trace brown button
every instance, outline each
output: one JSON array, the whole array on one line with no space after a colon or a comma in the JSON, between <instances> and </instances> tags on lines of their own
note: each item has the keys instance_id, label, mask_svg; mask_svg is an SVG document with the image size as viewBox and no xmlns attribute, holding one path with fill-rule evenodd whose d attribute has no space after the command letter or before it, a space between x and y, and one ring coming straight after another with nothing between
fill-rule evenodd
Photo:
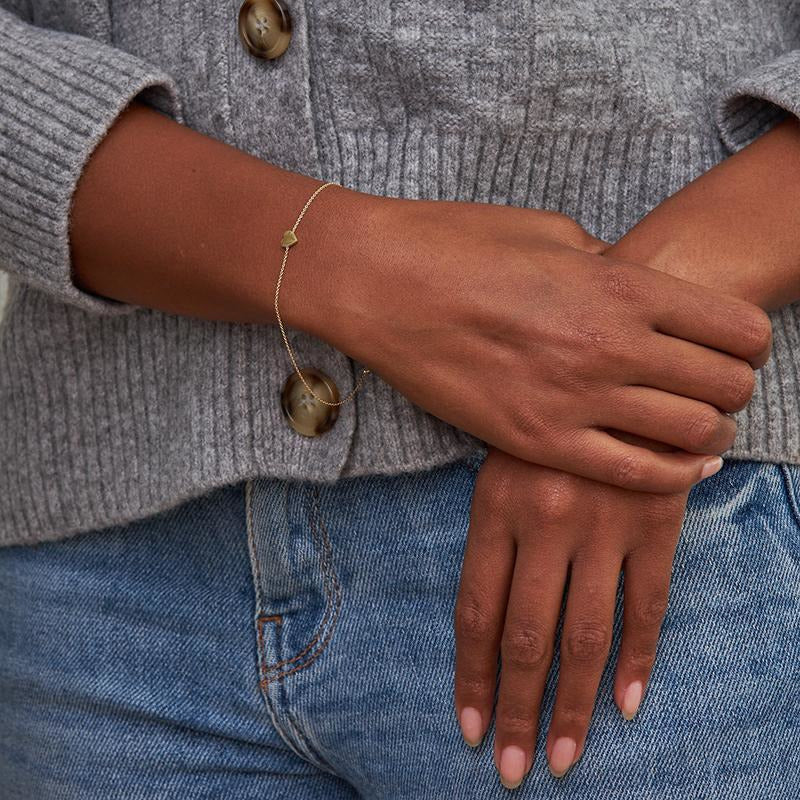
<instances>
[{"instance_id":1,"label":"brown button","mask_svg":"<svg viewBox=\"0 0 800 800\"><path fill-rule=\"evenodd\" d=\"M311 394L300 379L296 372L292 372L287 379L281 395L281 404L284 417L293 429L304 436L314 437L326 432L332 427L338 416L339 406L331 406L321 402ZM331 403L339 402L339 393L335 382L327 375L321 371L313 368L303 368L301 371L306 381L318 396Z\"/></svg>"},{"instance_id":2,"label":"brown button","mask_svg":"<svg viewBox=\"0 0 800 800\"><path fill-rule=\"evenodd\" d=\"M279 0L245 0L240 9L238 19L238 27L241 40L253 56L266 59L276 59L286 51L292 36L291 20L287 10Z\"/></svg>"}]
</instances>

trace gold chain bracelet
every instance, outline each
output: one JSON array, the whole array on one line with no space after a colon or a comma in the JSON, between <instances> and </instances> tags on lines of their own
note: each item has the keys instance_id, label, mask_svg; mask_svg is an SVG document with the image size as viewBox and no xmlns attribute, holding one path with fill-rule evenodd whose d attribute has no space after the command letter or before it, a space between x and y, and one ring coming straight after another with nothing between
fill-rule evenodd
<instances>
[{"instance_id":1,"label":"gold chain bracelet","mask_svg":"<svg viewBox=\"0 0 800 800\"><path fill-rule=\"evenodd\" d=\"M278 297L290 248L298 242L296 230L305 213L317 195L326 187L339 184L332 182L326 182L319 186L312 194L306 202L292 228L285 231L279 244L284 250L281 266L276 286L274 303L275 313L283 339L293 366L298 376L309 393L318 401L328 406L340 406L352 398L362 385L364 378L371 370L364 368L351 392L342 400L335 402L328 401L316 394L304 377L298 365L288 339L278 308Z\"/></svg>"}]
</instances>

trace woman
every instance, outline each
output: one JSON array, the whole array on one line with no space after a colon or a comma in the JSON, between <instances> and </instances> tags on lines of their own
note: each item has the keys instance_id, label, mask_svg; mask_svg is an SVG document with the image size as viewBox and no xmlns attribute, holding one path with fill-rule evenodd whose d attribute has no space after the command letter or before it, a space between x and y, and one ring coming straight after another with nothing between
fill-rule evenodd
<instances>
[{"instance_id":1,"label":"woman","mask_svg":"<svg viewBox=\"0 0 800 800\"><path fill-rule=\"evenodd\" d=\"M796 319L798 230L800 21L794 4L691 3L392 3L21 3L4 0L0 20L2 87L1 263L14 279L2 337L2 621L0 778L8 798L347 797L501 797L512 787L527 797L791 797L796 789L797 537ZM656 669L651 670L687 493L701 480L689 503ZM562 637L555 627L568 579Z\"/></svg>"}]
</instances>

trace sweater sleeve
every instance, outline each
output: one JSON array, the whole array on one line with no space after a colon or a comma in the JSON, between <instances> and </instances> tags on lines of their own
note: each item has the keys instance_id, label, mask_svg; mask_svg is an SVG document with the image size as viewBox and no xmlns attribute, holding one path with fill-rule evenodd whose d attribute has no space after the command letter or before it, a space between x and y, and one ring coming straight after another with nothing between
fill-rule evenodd
<instances>
[{"instance_id":1,"label":"sweater sleeve","mask_svg":"<svg viewBox=\"0 0 800 800\"><path fill-rule=\"evenodd\" d=\"M121 112L136 97L184 123L178 91L172 77L159 68L121 50L90 38L34 26L10 11L0 8L0 268L54 297L95 314L121 315L141 308L80 289L73 281L69 239L69 211L78 180L91 154Z\"/></svg>"},{"instance_id":2,"label":"sweater sleeve","mask_svg":"<svg viewBox=\"0 0 800 800\"><path fill-rule=\"evenodd\" d=\"M723 140L729 149L734 152L742 149L760 136L789 114L800 116L800 48L788 52L774 60L736 77L719 95L714 107L715 120Z\"/></svg>"}]
</instances>

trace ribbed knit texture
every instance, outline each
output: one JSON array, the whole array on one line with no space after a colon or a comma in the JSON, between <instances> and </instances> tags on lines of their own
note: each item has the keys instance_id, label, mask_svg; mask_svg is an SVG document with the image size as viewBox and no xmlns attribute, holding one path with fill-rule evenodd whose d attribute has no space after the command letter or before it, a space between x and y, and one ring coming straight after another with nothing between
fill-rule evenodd
<instances>
[{"instance_id":1,"label":"ribbed knit texture","mask_svg":"<svg viewBox=\"0 0 800 800\"><path fill-rule=\"evenodd\" d=\"M248 55L236 36L237 2L156 2L0 0L0 70L0 267L12 275L8 305L0 330L0 543L10 544L59 538L152 514L221 484L259 475L329 481L345 476L413 470L444 463L485 445L422 410L372 374L329 432L315 439L300 437L282 419L278 397L291 367L276 327L198 321L101 298L78 289L70 278L68 210L81 170L115 117L137 95L178 121L286 168L380 195L487 202L558 210L573 217L596 235L613 242L659 202L791 113L800 114L800 8L797 3L754 0L642 3L631 0L498 0L427 3L416 0L318 0L289 3L294 33L289 50L278 61L264 62ZM793 305L773 314L775 349L749 408L738 415L740 434L728 457L800 463L800 307ZM304 362L322 368L348 393L362 366L321 340L290 330L293 346Z\"/></svg>"}]
</instances>

